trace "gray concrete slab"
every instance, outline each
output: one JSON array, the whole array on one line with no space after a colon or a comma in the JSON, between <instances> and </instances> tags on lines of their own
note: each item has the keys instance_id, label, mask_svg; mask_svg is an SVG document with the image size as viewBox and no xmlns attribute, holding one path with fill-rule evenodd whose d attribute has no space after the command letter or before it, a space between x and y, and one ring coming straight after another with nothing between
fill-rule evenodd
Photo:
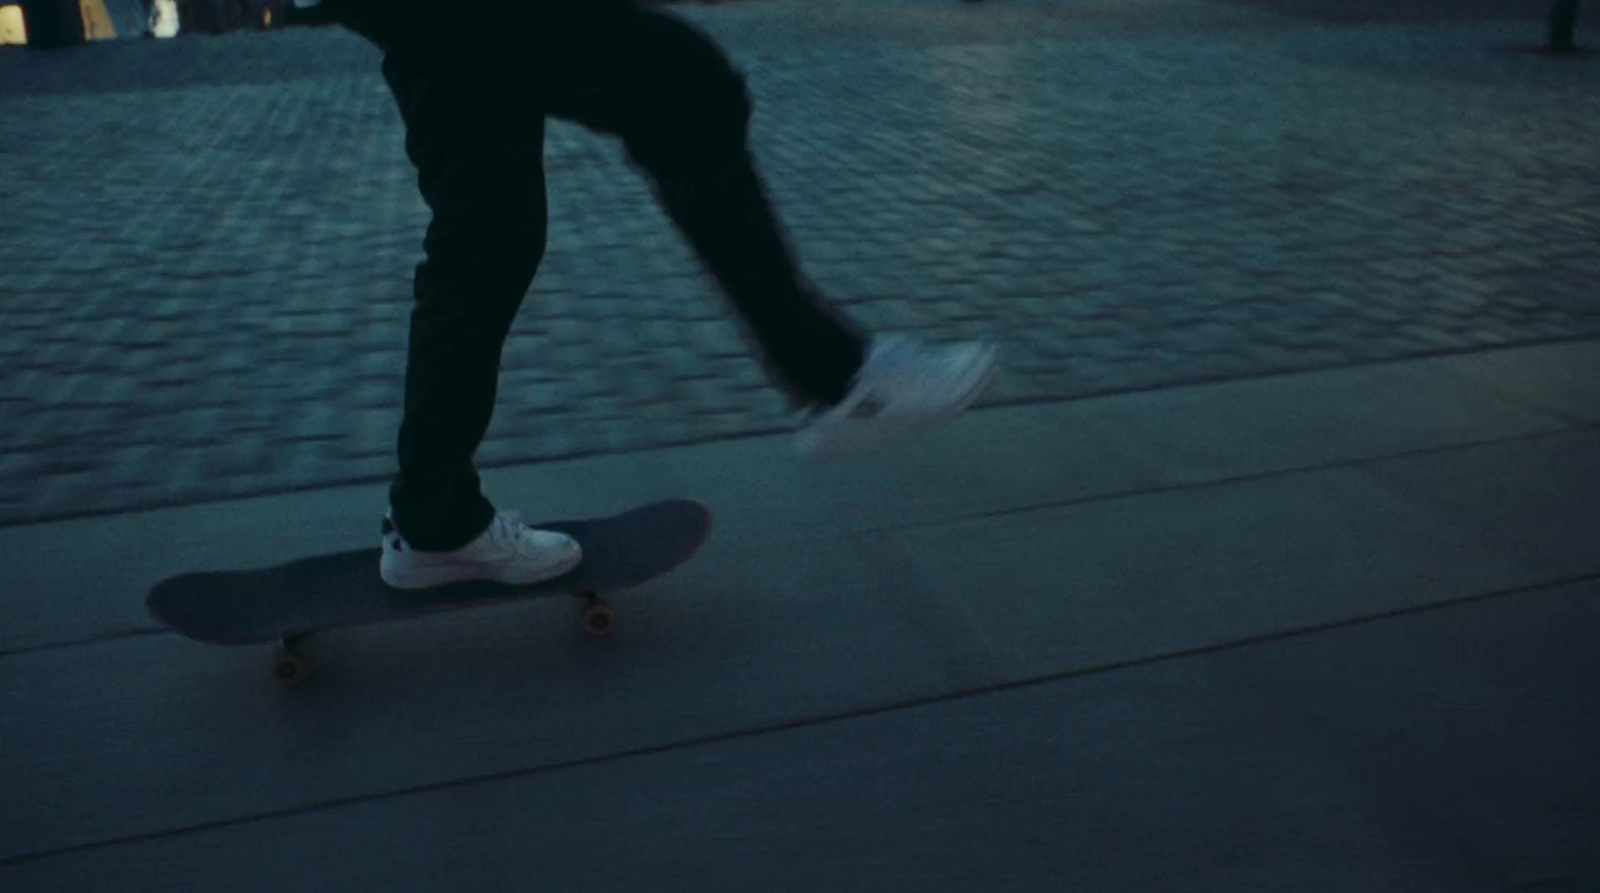
<instances>
[{"instance_id":1,"label":"gray concrete slab","mask_svg":"<svg viewBox=\"0 0 1600 893\"><path fill-rule=\"evenodd\" d=\"M1437 357L1163 390L1127 396L1107 405L1101 420L1124 450L1147 465L1155 465L1166 483L1181 484L1338 463L1412 451L1423 451L1571 427L1569 418L1485 390L1451 373L1463 363L1456 357Z\"/></svg>"},{"instance_id":2,"label":"gray concrete slab","mask_svg":"<svg viewBox=\"0 0 1600 893\"><path fill-rule=\"evenodd\" d=\"M920 585L947 618L947 625L981 641L1018 677L1221 645L1286 630L1313 627L1548 580L1551 574L1522 564L1513 549L1495 549L1481 529L1423 504L1399 499L1352 470L1328 470L1048 509L924 528L905 533ZM1129 630L1122 638L1107 638L1106 629Z\"/></svg>"},{"instance_id":3,"label":"gray concrete slab","mask_svg":"<svg viewBox=\"0 0 1600 893\"><path fill-rule=\"evenodd\" d=\"M1508 395L1530 405L1541 407L1590 424L1600 423L1600 341L1585 340L1575 342L1541 345L1512 350L1475 353L1454 358L1450 369L1482 387Z\"/></svg>"},{"instance_id":4,"label":"gray concrete slab","mask_svg":"<svg viewBox=\"0 0 1600 893\"><path fill-rule=\"evenodd\" d=\"M548 600L320 634L310 646L317 676L303 689L281 692L268 675L269 648L203 646L171 635L144 636L8 656L1 661L0 776L6 777L0 814L27 818L0 823L0 858L131 834L502 772L888 704L994 681L978 664L952 664L940 656L952 648L906 620L918 595L880 535L748 550L709 544L704 555L672 576L615 599L620 625L612 639L597 643L578 633L575 605Z\"/></svg>"},{"instance_id":5,"label":"gray concrete slab","mask_svg":"<svg viewBox=\"0 0 1600 893\"><path fill-rule=\"evenodd\" d=\"M1044 889L1104 890L1506 891L1514 882L1595 872L1600 821L1592 743L1600 735L1595 690L1600 588L1592 581L1190 657L776 732L326 807L0 866L0 881L10 890L280 890L287 881L308 890L657 889L1032 891ZM368 752L344 741L352 767Z\"/></svg>"},{"instance_id":6,"label":"gray concrete slab","mask_svg":"<svg viewBox=\"0 0 1600 893\"><path fill-rule=\"evenodd\" d=\"M1544 574L1572 576L1600 573L1600 430L1592 428L1530 439L1462 448L1441 455L1402 457L1375 462L1369 469L1377 480L1408 499L1435 505L1484 529L1493 548L1514 551Z\"/></svg>"},{"instance_id":7,"label":"gray concrete slab","mask_svg":"<svg viewBox=\"0 0 1600 893\"><path fill-rule=\"evenodd\" d=\"M1521 885L1547 878L1600 876L1600 718L1600 649L1594 648L1600 622L1600 579L1592 576L1582 582L1447 608L1325 635L1309 636L1231 651L1221 663L1231 688L1272 705L1282 728L1295 730L1305 747L1336 750L1348 755L1374 809L1400 812L1449 840L1477 870Z\"/></svg>"},{"instance_id":8,"label":"gray concrete slab","mask_svg":"<svg viewBox=\"0 0 1600 893\"><path fill-rule=\"evenodd\" d=\"M29 852L151 830L154 822L199 822L483 774L522 770L617 747L642 747L938 695L993 683L1139 660L1541 582L1552 572L1528 566L1467 519L1398 497L1352 470L1342 468L880 530L846 529L756 544L715 538L698 559L659 583L620 600L627 626L605 659L572 643L568 616L546 602L326 634L317 651L327 661L321 693L281 702L264 674L264 650L207 648L163 634L16 654L3 661L11 692L27 692L27 709L4 711L0 732L21 745L1 757L19 803L38 801L32 821L5 828L0 854ZM266 780L258 787L227 786L218 775L244 754ZM571 734L598 709L610 718L598 728ZM352 749L381 756L351 767L342 756ZM196 716L219 729L219 738L193 734ZM472 744L462 750L455 739L468 728Z\"/></svg>"},{"instance_id":9,"label":"gray concrete slab","mask_svg":"<svg viewBox=\"0 0 1600 893\"><path fill-rule=\"evenodd\" d=\"M246 567L273 564L313 543L330 551L376 542L385 489L369 486L273 496L230 503L214 503L122 515L82 518L0 530L0 552L20 557L3 584L4 599L0 603L0 652L10 652L148 631L155 625L143 608L143 596L157 581L184 570L211 567Z\"/></svg>"},{"instance_id":10,"label":"gray concrete slab","mask_svg":"<svg viewBox=\"0 0 1600 893\"><path fill-rule=\"evenodd\" d=\"M1107 410L1122 398L1039 405L986 408L972 413L920 442L843 461L815 462L797 458L789 435L697 445L673 451L671 458L679 481L717 509L718 534L736 542L768 542L921 524L1159 487L1157 468L1134 457L1124 442L1124 434L1106 422Z\"/></svg>"}]
</instances>

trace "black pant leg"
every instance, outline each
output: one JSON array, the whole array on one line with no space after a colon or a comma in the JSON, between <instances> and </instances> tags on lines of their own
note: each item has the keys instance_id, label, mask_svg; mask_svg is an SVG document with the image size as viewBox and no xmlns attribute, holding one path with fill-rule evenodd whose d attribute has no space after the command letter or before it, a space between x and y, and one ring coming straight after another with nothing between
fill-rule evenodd
<instances>
[{"instance_id":1,"label":"black pant leg","mask_svg":"<svg viewBox=\"0 0 1600 893\"><path fill-rule=\"evenodd\" d=\"M404 415L398 439L399 472L390 490L398 529L416 549L440 551L461 547L487 528L496 510L482 493L473 458L493 416L502 347L543 256L548 228L543 163L544 118L531 82L517 72L489 68L481 58L424 52L390 52L383 66L407 127L406 151L418 171L420 191L433 213L425 241L425 258L416 269L405 387Z\"/></svg>"},{"instance_id":2,"label":"black pant leg","mask_svg":"<svg viewBox=\"0 0 1600 893\"><path fill-rule=\"evenodd\" d=\"M801 404L830 404L840 401L863 360L866 338L842 314L831 308L801 274L757 172L747 143L751 106L742 76L712 40L676 16L647 10L612 18L582 32L582 39L563 42L529 61L539 68L548 113L621 138L631 160L651 178L658 199L742 318L769 375Z\"/></svg>"}]
</instances>

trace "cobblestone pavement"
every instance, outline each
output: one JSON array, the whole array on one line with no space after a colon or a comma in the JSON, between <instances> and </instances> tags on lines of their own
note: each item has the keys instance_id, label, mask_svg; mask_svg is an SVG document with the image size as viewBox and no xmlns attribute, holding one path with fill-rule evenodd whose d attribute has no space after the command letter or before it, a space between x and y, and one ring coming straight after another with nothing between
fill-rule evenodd
<instances>
[{"instance_id":1,"label":"cobblestone pavement","mask_svg":"<svg viewBox=\"0 0 1600 893\"><path fill-rule=\"evenodd\" d=\"M722 37L752 78L757 152L811 276L869 326L946 338L991 335L1007 342L1008 369L989 402L1021 402L1600 333L1600 169L1600 63L1519 52L1540 39L1537 23L1494 21L1340 27L1244 5L1169 0L961 4L879 0L779 1L684 11ZM108 44L62 54L0 53L0 524L385 477L391 471L410 282L426 217L402 152L400 124L366 45L336 29ZM480 457L486 465L663 445L785 428L791 420L744 352L736 327L614 143L556 124L549 140L552 228L548 258L505 354L500 409Z\"/></svg>"}]
</instances>

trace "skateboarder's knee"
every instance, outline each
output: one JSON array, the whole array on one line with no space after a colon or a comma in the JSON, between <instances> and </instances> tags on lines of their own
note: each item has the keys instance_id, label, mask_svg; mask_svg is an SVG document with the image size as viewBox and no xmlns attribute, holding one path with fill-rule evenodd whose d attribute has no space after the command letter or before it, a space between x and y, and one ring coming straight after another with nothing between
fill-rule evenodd
<instances>
[{"instance_id":1,"label":"skateboarder's knee","mask_svg":"<svg viewBox=\"0 0 1600 893\"><path fill-rule=\"evenodd\" d=\"M484 251L524 251L531 245L542 252L547 232L548 216L544 178L538 158L489 148L468 159L457 157L422 174L422 193L434 212L433 228L448 234L465 233Z\"/></svg>"},{"instance_id":2,"label":"skateboarder's knee","mask_svg":"<svg viewBox=\"0 0 1600 893\"><path fill-rule=\"evenodd\" d=\"M494 297L499 294L512 309L518 304L542 261L546 249L547 225L542 203L520 205L503 199L474 203L447 204L437 207L425 240L428 267L437 275L453 280L464 277L476 280L483 295L475 303L476 309L498 319L503 311Z\"/></svg>"}]
</instances>

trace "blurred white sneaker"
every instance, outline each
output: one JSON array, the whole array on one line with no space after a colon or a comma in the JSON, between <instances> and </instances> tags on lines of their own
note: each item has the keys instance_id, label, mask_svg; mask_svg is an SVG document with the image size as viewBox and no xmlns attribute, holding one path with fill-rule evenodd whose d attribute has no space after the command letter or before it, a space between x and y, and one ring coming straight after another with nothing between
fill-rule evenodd
<instances>
[{"instance_id":1,"label":"blurred white sneaker","mask_svg":"<svg viewBox=\"0 0 1600 893\"><path fill-rule=\"evenodd\" d=\"M515 512L497 514L486 531L466 546L449 552L416 551L401 537L390 516L384 520L380 576L386 584L397 589L418 590L459 582L484 581L515 585L527 585L558 577L576 568L582 560L582 550L576 541L564 534L533 529L522 523Z\"/></svg>"},{"instance_id":2,"label":"blurred white sneaker","mask_svg":"<svg viewBox=\"0 0 1600 893\"><path fill-rule=\"evenodd\" d=\"M798 437L801 453L816 458L836 458L879 448L931 430L956 418L986 390L998 371L998 349L989 343L926 345L910 339L896 338L874 342L848 394L840 403L816 413Z\"/></svg>"}]
</instances>

